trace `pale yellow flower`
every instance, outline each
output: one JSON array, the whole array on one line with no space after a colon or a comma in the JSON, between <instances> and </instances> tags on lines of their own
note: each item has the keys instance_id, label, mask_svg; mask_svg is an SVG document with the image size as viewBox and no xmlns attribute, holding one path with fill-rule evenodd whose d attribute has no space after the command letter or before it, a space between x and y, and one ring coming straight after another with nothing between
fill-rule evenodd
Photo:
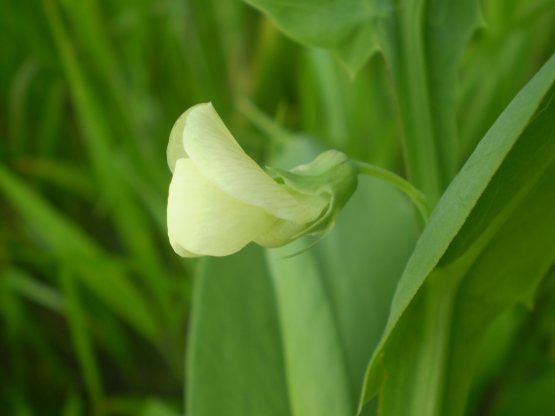
<instances>
[{"instance_id":1,"label":"pale yellow flower","mask_svg":"<svg viewBox=\"0 0 555 416\"><path fill-rule=\"evenodd\" d=\"M279 182L268 174L244 152L224 124L211 103L195 105L185 112L176 122L171 132L167 152L168 163L173 175L169 190L167 218L169 240L176 253L185 257L208 255L223 256L236 252L252 241L267 247L273 247L285 244L305 232L312 231L329 209L333 197L327 191L303 192L287 183L288 179Z\"/></svg>"}]
</instances>

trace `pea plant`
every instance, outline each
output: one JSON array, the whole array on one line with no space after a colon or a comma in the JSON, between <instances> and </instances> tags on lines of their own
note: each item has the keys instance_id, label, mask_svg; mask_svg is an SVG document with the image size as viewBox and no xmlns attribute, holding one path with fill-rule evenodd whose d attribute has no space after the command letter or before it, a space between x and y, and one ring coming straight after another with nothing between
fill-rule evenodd
<instances>
[{"instance_id":1,"label":"pea plant","mask_svg":"<svg viewBox=\"0 0 555 416\"><path fill-rule=\"evenodd\" d=\"M555 0L25 0L4 0L0 9L0 404L0 415L130 416L552 416L555 412Z\"/></svg>"},{"instance_id":2,"label":"pea plant","mask_svg":"<svg viewBox=\"0 0 555 416\"><path fill-rule=\"evenodd\" d=\"M387 78L397 114L402 145L402 170L430 211L429 218L419 216L414 204L376 172L359 179L358 189L334 220L336 227L313 246L308 236L282 248L264 250L251 245L233 256L201 260L196 278L188 352L187 410L190 415L264 415L331 416L354 415L415 416L484 414L498 397L487 388L518 389L518 382L487 384L494 367L513 358L506 345L528 343L518 332L528 321L514 311L522 304L534 312L538 297L551 299L547 283L553 278L555 248L555 56L545 56L545 63L498 113L488 119L479 72L462 81L460 73L466 51L477 32L488 31L479 1L315 1L247 0L288 36L304 45L330 51L351 80L378 54L387 67ZM181 226L180 250L221 254L222 244L236 251L252 241L271 248L320 228L318 215L336 194L323 192L325 182L334 187L333 173L318 177L318 185L310 188L295 187L287 174L273 176L278 184L261 185L255 174L233 167L240 158L228 157L225 168L212 159L226 160L212 144L213 158L195 151L194 141L217 142L213 127L189 127L186 119L179 136L190 156L207 178L235 197L275 216L261 221L254 211L243 212L221 203L216 232L197 238L194 225L183 225L188 198L202 201L203 219L213 200L199 192L184 193L174 176L168 209L172 211L170 233ZM275 142L266 164L286 168L311 160L321 149L309 140L289 132L247 103L241 110ZM300 195L295 205L272 188L288 185ZM494 54L484 53L480 72L497 63ZM352 111L330 97L331 113ZM386 130L370 132L376 141L389 137ZM316 177L295 168L307 183ZM172 202L172 192L184 194L182 202ZM371 118L375 107L358 108ZM373 94L368 84L356 94ZM359 136L346 138L352 143L367 140ZM200 216L189 213L192 224ZM353 82L344 88L356 88Z\"/></svg>"}]
</instances>

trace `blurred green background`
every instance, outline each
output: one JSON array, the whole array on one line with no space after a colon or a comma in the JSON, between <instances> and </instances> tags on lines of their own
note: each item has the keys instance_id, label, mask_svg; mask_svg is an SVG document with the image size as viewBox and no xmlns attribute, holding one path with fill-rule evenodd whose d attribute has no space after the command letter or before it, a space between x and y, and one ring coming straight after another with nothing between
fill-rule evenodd
<instances>
[{"instance_id":1,"label":"blurred green background","mask_svg":"<svg viewBox=\"0 0 555 416\"><path fill-rule=\"evenodd\" d=\"M401 131L387 70L381 56L375 55L353 79L328 52L303 48L282 36L269 20L239 1L193 0L101 0L0 0L0 396L0 415L177 415L183 413L184 357L191 288L197 262L180 260L172 251L166 239L165 204L170 175L165 159L165 149L172 124L183 111L195 103L211 101L248 153L262 162L272 144L279 143L282 126L320 140L324 146L341 149L353 157L404 173L400 141ZM460 161L464 160L502 109L554 50L555 14L553 0L488 0L484 2L485 25L474 37L461 65L458 101L461 140Z\"/></svg>"}]
</instances>

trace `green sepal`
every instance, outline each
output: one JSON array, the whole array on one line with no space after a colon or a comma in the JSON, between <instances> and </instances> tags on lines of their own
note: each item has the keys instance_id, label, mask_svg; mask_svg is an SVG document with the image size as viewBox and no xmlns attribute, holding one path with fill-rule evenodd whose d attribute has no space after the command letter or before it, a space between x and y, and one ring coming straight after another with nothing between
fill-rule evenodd
<instances>
[{"instance_id":1,"label":"green sepal","mask_svg":"<svg viewBox=\"0 0 555 416\"><path fill-rule=\"evenodd\" d=\"M330 202L319 218L312 223L302 234L316 234L325 235L332 227L339 212L347 202L357 188L358 168L345 154L336 150L329 150L320 154L310 163L298 166L289 171L273 168L268 168L269 172L276 181L301 194L328 196Z\"/></svg>"}]
</instances>

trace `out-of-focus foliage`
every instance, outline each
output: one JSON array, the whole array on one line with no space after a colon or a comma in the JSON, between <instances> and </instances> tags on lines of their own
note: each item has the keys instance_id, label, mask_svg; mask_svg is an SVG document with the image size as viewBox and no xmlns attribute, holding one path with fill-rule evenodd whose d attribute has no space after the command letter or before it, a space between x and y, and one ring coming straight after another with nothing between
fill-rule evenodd
<instances>
[{"instance_id":1,"label":"out-of-focus foliage","mask_svg":"<svg viewBox=\"0 0 555 416\"><path fill-rule=\"evenodd\" d=\"M202 408L228 415L227 399L238 414L261 405L259 414L308 416L328 405L306 380L326 380L329 371L341 377L327 380L327 391L342 390L339 414L354 412L366 365L385 325L393 292L416 235L405 200L386 186L365 182L331 235L307 254L282 261L251 248L226 260L183 261L175 257L166 239L165 204L170 174L164 157L169 131L177 116L192 104L211 101L249 154L261 161L288 154L299 163L311 159L303 145L309 136L321 147L336 148L355 158L405 173L401 151L402 121L394 96L395 84L380 53L372 56L353 78L328 51L300 47L279 33L271 21L240 1L192 0L83 0L2 0L0 16L0 370L0 415L122 415L167 416L182 414L186 373L191 384L185 401L193 416L203 415ZM463 54L452 97L457 104L457 169L511 99L553 52L555 6L552 0L484 0L484 25L474 34ZM479 379L472 391L471 411L523 416L532 405L553 410L554 369L553 336L553 285L546 280L535 312L514 309L495 324L480 357ZM312 322L291 322L294 307L321 317L319 324L331 329L324 341L319 331L305 331ZM209 377L217 372L211 347L227 352L221 359L226 371L240 373L234 386ZM187 366L184 357L193 281L197 299ZM288 369L278 361L299 351L311 358ZM260 402L245 400L246 395L265 394L277 403L273 413ZM234 326L233 318L258 310L260 319ZM292 143L272 119L304 135ZM354 50L357 68L371 41ZM240 397L222 395L232 386ZM245 337L258 330L268 338ZM230 315L227 302L238 305ZM295 345L301 334L307 345ZM334 361L325 369L322 357ZM261 381L252 392L252 379ZM367 281L366 269L375 271ZM317 351L324 344L331 350Z\"/></svg>"},{"instance_id":2,"label":"out-of-focus foliage","mask_svg":"<svg viewBox=\"0 0 555 416\"><path fill-rule=\"evenodd\" d=\"M165 207L169 173L165 159L165 149L171 124L182 111L193 103L212 100L224 114L237 114L231 104L239 92L253 89L249 85L261 72L254 67L252 34L258 30L258 16L241 3L222 7L202 1L138 1L39 1L21 2L8 0L2 3L0 49L0 213L0 341L1 361L0 414L163 414L159 409L167 408L166 414L181 414L185 347L191 278L196 262L183 263L173 255L166 238Z\"/></svg>"}]
</instances>

